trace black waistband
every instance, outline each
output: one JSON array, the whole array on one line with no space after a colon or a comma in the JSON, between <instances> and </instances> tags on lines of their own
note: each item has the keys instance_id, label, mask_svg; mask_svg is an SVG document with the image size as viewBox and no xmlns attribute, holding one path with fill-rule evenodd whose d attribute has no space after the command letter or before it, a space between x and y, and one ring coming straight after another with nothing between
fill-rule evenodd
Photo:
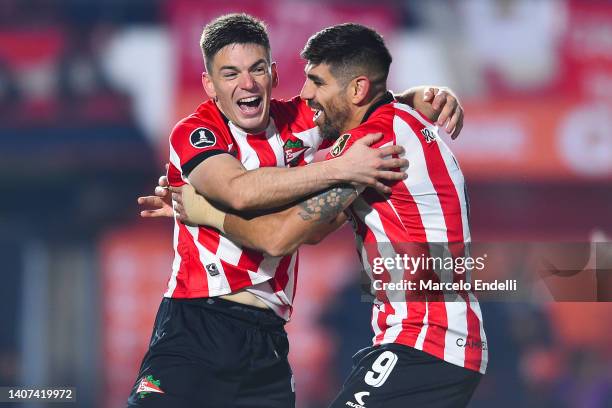
<instances>
[{"instance_id":1,"label":"black waistband","mask_svg":"<svg viewBox=\"0 0 612 408\"><path fill-rule=\"evenodd\" d=\"M214 298L172 298L171 301L192 305L219 312L235 318L249 324L261 327L278 328L282 328L286 322L271 310L243 304L216 297Z\"/></svg>"}]
</instances>

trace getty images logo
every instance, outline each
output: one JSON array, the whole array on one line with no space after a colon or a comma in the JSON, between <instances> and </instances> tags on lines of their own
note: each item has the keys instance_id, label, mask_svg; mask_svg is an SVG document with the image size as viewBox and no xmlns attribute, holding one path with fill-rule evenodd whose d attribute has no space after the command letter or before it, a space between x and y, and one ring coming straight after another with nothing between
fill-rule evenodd
<instances>
[{"instance_id":1,"label":"getty images logo","mask_svg":"<svg viewBox=\"0 0 612 408\"><path fill-rule=\"evenodd\" d=\"M370 395L370 393L366 391L362 392L359 392L354 394L354 399L358 402L356 403L355 403L351 401L347 401L345 405L346 405L353 408L366 408L365 403L363 400L363 398Z\"/></svg>"}]
</instances>

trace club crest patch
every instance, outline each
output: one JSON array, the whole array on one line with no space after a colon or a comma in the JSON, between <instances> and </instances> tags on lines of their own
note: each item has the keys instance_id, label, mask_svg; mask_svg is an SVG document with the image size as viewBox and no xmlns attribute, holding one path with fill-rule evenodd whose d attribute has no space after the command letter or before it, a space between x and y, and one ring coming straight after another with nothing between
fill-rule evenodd
<instances>
[{"instance_id":1,"label":"club crest patch","mask_svg":"<svg viewBox=\"0 0 612 408\"><path fill-rule=\"evenodd\" d=\"M308 148L308 146L304 146L304 142L300 139L297 138L293 139L288 139L285 143L283 147L285 155L285 163L291 167L295 167L298 163L300 158Z\"/></svg>"},{"instance_id":2,"label":"club crest patch","mask_svg":"<svg viewBox=\"0 0 612 408\"><path fill-rule=\"evenodd\" d=\"M196 129L191 133L190 138L190 142L193 147L198 148L204 148L212 146L216 143L216 138L213 132L206 128L201 127Z\"/></svg>"},{"instance_id":3,"label":"club crest patch","mask_svg":"<svg viewBox=\"0 0 612 408\"><path fill-rule=\"evenodd\" d=\"M333 157L337 157L338 156L342 153L345 148L347 143L350 138L351 134L342 134L336 141L332 147L330 151L331 156Z\"/></svg>"}]
</instances>

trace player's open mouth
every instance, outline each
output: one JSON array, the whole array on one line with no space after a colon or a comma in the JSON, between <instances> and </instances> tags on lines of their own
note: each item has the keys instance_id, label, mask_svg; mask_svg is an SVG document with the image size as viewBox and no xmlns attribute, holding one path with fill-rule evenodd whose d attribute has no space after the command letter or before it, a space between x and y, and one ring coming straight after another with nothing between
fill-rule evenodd
<instances>
[{"instance_id":1,"label":"player's open mouth","mask_svg":"<svg viewBox=\"0 0 612 408\"><path fill-rule=\"evenodd\" d=\"M242 113L248 116L256 115L260 113L262 106L262 98L259 96L248 97L242 98L237 101L237 105Z\"/></svg>"},{"instance_id":2,"label":"player's open mouth","mask_svg":"<svg viewBox=\"0 0 612 408\"><path fill-rule=\"evenodd\" d=\"M315 121L320 117L323 112L323 110L320 110L316 109L315 111L314 109L313 121Z\"/></svg>"}]
</instances>

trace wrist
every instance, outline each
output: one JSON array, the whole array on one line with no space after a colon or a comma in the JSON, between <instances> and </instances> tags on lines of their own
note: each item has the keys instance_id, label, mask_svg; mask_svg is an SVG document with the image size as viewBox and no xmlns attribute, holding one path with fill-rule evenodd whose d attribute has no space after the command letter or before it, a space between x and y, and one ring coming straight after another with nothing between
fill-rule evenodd
<instances>
[{"instance_id":1,"label":"wrist","mask_svg":"<svg viewBox=\"0 0 612 408\"><path fill-rule=\"evenodd\" d=\"M342 164L345 159L341 156L330 160L327 160L321 164L325 164L324 171L324 175L323 177L326 182L326 184L323 188L331 187L333 185L350 182L352 181L348 176L347 172L343 170Z\"/></svg>"}]
</instances>

